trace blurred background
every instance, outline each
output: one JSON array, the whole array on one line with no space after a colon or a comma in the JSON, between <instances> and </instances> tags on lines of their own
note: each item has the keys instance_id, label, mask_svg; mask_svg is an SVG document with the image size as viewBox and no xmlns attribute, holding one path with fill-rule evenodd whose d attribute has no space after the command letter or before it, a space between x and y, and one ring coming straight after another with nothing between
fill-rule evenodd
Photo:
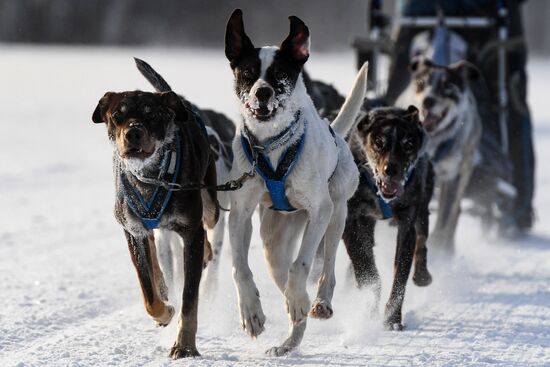
<instances>
[{"instance_id":1,"label":"blurred background","mask_svg":"<svg viewBox=\"0 0 550 367\"><path fill-rule=\"evenodd\" d=\"M314 50L329 50L349 47L354 36L364 34L366 30L367 0L334 1L330 0L280 0L276 1L212 0L153 0L0 0L0 42L108 45L141 45L184 47L222 47L226 21L231 11L236 7L244 9L246 26L258 41L278 43L287 32L287 23L281 20L292 14L297 15L308 24L312 33L312 46ZM550 48L550 0L530 0L525 2L524 17L528 46L532 54L549 54ZM397 0L384 1L384 5L391 13Z\"/></svg>"}]
</instances>

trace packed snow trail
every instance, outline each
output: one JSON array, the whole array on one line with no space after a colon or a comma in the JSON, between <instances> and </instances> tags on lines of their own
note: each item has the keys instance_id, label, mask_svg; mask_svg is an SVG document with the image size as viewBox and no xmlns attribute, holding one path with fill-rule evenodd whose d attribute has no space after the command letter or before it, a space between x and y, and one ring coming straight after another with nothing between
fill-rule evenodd
<instances>
[{"instance_id":1,"label":"packed snow trail","mask_svg":"<svg viewBox=\"0 0 550 367\"><path fill-rule=\"evenodd\" d=\"M515 242L498 242L484 236L477 220L463 216L458 230L457 251L453 260L440 258L430 251L429 264L435 282L429 287L419 288L409 281L404 307L405 332L383 331L381 315L371 316L373 297L369 290L357 291L348 273L349 262L343 246L339 247L333 319L325 321L310 320L302 347L285 358L266 357L263 352L283 339L288 330L282 297L267 274L257 231L252 240L250 260L267 318L266 331L256 340L252 340L240 329L227 240L224 247L217 294L201 296L197 345L202 358L172 362L166 357L175 337L175 323L164 329L156 328L145 312L137 280L122 233L112 214L114 190L111 163L111 149L104 126L91 123L91 115L99 98L108 90L151 89L135 69L133 55L155 64L173 87L200 106L220 110L237 119L237 105L233 98L231 72L222 51L88 48L18 47L4 45L0 47L0 98L2 109L0 144L0 306L0 366L170 366L174 365L205 366L308 366L331 365L354 366L457 366L461 365L540 366L550 364L550 171L544 168L550 153L550 112L547 105L550 65L538 59L530 62L530 99L534 117L537 156L539 164L536 202L539 218L532 235ZM312 76L333 83L341 91L348 90L355 71L352 51L330 54L313 53L307 66ZM377 227L376 255L383 282L381 312L391 284L396 231L384 224Z\"/></svg>"}]
</instances>

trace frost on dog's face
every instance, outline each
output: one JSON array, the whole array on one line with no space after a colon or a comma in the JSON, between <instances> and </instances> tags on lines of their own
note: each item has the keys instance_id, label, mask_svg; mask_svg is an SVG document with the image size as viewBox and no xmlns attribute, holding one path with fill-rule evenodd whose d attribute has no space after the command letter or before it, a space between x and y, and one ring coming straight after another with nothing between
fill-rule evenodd
<instances>
[{"instance_id":1,"label":"frost on dog's face","mask_svg":"<svg viewBox=\"0 0 550 367\"><path fill-rule=\"evenodd\" d=\"M478 71L473 65L466 62L459 62L448 67L436 65L429 60L422 58L416 58L411 63L410 67L413 78L413 85L417 104L421 109L422 124L428 133L431 134L443 129L450 124L457 114L457 108L464 94L468 79L478 77Z\"/></svg>"},{"instance_id":2,"label":"frost on dog's face","mask_svg":"<svg viewBox=\"0 0 550 367\"><path fill-rule=\"evenodd\" d=\"M225 52L233 71L235 83L235 92L241 103L244 115L260 121L269 121L285 108L286 103L293 91L304 64L309 56L309 32L307 26L297 17L290 16L290 32L288 36L282 43L280 47L269 47L255 48L244 30L241 10L236 9L230 18L227 27Z\"/></svg>"},{"instance_id":3,"label":"frost on dog's face","mask_svg":"<svg viewBox=\"0 0 550 367\"><path fill-rule=\"evenodd\" d=\"M133 159L144 160L153 155L158 148L167 139L167 132L171 131L170 127L175 119L182 121L187 120L187 113L179 97L174 92L160 93L152 93L137 91L119 93L107 92L99 102L93 114L92 120L96 123L106 123L109 139L113 141L119 156L125 159Z\"/></svg>"},{"instance_id":4,"label":"frost on dog's face","mask_svg":"<svg viewBox=\"0 0 550 367\"><path fill-rule=\"evenodd\" d=\"M418 111L413 105L406 110L394 107L374 109L359 121L357 128L357 132L360 139L362 148L375 179L380 192L385 199L390 200L400 196L404 191L407 178L407 173L415 164L422 151L425 140L425 133L418 118Z\"/></svg>"}]
</instances>

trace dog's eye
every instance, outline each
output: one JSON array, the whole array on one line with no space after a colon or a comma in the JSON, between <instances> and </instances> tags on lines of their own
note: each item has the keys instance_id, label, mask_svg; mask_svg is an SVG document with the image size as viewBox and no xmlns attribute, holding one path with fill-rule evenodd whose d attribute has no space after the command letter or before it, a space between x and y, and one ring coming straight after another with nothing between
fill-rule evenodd
<instances>
[{"instance_id":1,"label":"dog's eye","mask_svg":"<svg viewBox=\"0 0 550 367\"><path fill-rule=\"evenodd\" d=\"M241 71L241 76L243 79L250 80L252 79L252 71L249 69L245 69Z\"/></svg>"},{"instance_id":2,"label":"dog's eye","mask_svg":"<svg viewBox=\"0 0 550 367\"><path fill-rule=\"evenodd\" d=\"M402 146L403 146L403 150L407 153L411 153L412 152L414 148L414 144L410 141L405 141Z\"/></svg>"},{"instance_id":3,"label":"dog's eye","mask_svg":"<svg viewBox=\"0 0 550 367\"><path fill-rule=\"evenodd\" d=\"M374 145L376 149L381 150L385 147L385 139L384 139L380 137L376 137L374 140Z\"/></svg>"},{"instance_id":4,"label":"dog's eye","mask_svg":"<svg viewBox=\"0 0 550 367\"><path fill-rule=\"evenodd\" d=\"M111 117L114 123L117 125L123 122L123 113L120 112L120 111L116 111L111 114Z\"/></svg>"},{"instance_id":5,"label":"dog's eye","mask_svg":"<svg viewBox=\"0 0 550 367\"><path fill-rule=\"evenodd\" d=\"M156 117L156 113L151 106L147 105L143 107L143 113L147 119L153 119Z\"/></svg>"},{"instance_id":6,"label":"dog's eye","mask_svg":"<svg viewBox=\"0 0 550 367\"><path fill-rule=\"evenodd\" d=\"M454 85L450 82L446 81L443 85L444 93L447 94L452 94L454 91Z\"/></svg>"}]
</instances>

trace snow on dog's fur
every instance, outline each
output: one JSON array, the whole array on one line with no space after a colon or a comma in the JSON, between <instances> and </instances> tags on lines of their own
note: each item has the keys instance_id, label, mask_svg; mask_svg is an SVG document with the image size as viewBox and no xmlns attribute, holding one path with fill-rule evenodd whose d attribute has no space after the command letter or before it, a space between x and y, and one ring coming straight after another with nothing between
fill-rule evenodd
<instances>
[{"instance_id":1,"label":"snow on dog's fur","mask_svg":"<svg viewBox=\"0 0 550 367\"><path fill-rule=\"evenodd\" d=\"M320 118L306 90L301 74L303 66L309 56L309 30L301 20L290 16L290 33L280 46L256 48L245 33L241 10L235 10L227 25L225 52L235 77L235 91L239 100L243 120L233 145L235 156L231 176L236 178L252 169L242 147L240 138L244 125L260 144L288 128L300 110L298 125L290 140L265 154L274 167L283 153L301 137L308 123L302 152L286 182L285 193L295 212L281 212L269 209L272 203L265 184L259 175L247 181L242 189L232 194L229 227L233 261L233 277L236 285L242 326L250 336L255 337L264 330L265 317L263 313L258 292L247 260L252 230L251 217L256 207L260 203L261 226L260 230L269 271L284 297L291 324L290 337L279 346L268 350L271 355L282 355L297 347L303 338L307 316L323 319L330 318L333 312L331 302L335 284L334 265L337 246L343 232L347 210L347 202L358 186L358 171L348 146L342 137L349 132L362 105L366 87L366 65L360 72L348 99L332 126L336 134L332 135L327 121ZM306 290L306 280L316 249L322 240L325 247L323 268L316 297L312 304ZM303 238L296 258L292 259L295 243L303 230Z\"/></svg>"}]
</instances>

